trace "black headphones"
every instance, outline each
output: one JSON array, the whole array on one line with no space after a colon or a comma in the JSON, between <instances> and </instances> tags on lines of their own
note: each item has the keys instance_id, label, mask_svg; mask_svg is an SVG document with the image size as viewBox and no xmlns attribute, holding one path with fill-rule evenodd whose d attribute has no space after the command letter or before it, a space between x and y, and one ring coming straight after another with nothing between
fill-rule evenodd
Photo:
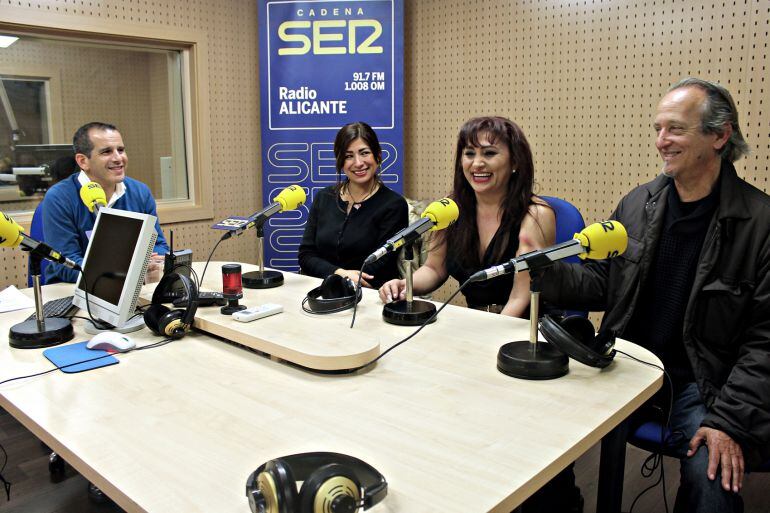
<instances>
[{"instance_id":1,"label":"black headphones","mask_svg":"<svg viewBox=\"0 0 770 513\"><path fill-rule=\"evenodd\" d=\"M546 340L560 350L576 360L586 365L601 368L607 367L612 361L616 353L614 349L615 337L614 332L607 330L601 331L595 335L593 325L587 318L575 315L561 318L544 315L540 322L540 330Z\"/></svg>"},{"instance_id":2,"label":"black headphones","mask_svg":"<svg viewBox=\"0 0 770 513\"><path fill-rule=\"evenodd\" d=\"M361 506L365 510L380 502L387 494L387 483L383 475L367 463L354 457L338 453L324 452L314 452L291 455L268 461L249 475L246 484L246 493L252 513L355 513ZM297 493L297 481L304 483Z\"/></svg>"},{"instance_id":3,"label":"black headphones","mask_svg":"<svg viewBox=\"0 0 770 513\"><path fill-rule=\"evenodd\" d=\"M350 279L336 274L331 274L324 279L321 285L311 290L302 301L302 308L305 312L315 314L329 314L343 311L353 307L354 303L360 302L362 298L362 289L358 289Z\"/></svg>"},{"instance_id":4,"label":"black headphones","mask_svg":"<svg viewBox=\"0 0 770 513\"><path fill-rule=\"evenodd\" d=\"M151 306L144 312L144 322L155 334L175 339L182 338L191 328L198 305L198 288L192 280L183 275L173 272L164 276L158 284L153 294ZM177 281L181 281L184 290L186 301L186 309L176 309L172 310L162 304L168 293L172 291Z\"/></svg>"}]
</instances>

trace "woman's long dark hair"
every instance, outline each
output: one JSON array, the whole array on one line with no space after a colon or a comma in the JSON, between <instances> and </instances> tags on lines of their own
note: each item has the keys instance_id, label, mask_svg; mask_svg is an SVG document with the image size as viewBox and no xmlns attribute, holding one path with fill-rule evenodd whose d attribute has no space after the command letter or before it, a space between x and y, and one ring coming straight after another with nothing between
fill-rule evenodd
<instances>
[{"instance_id":1,"label":"woman's long dark hair","mask_svg":"<svg viewBox=\"0 0 770 513\"><path fill-rule=\"evenodd\" d=\"M529 144L520 127L508 119L501 117L480 117L469 120L461 127L456 148L454 180L452 197L458 205L460 214L458 221L448 228L445 241L452 249L456 259L464 267L475 268L481 266L480 247L476 211L476 197L473 189L465 177L462 165L463 152L467 146L479 147L479 137L486 136L490 144L502 143L508 147L512 166L516 171L509 179L507 189L501 205L502 212L499 236L493 239L491 251L492 262L501 262L512 237L518 237L518 228L533 203L532 196L534 176L534 166Z\"/></svg>"},{"instance_id":2,"label":"woman's long dark hair","mask_svg":"<svg viewBox=\"0 0 770 513\"><path fill-rule=\"evenodd\" d=\"M335 155L337 175L337 184L335 190L338 194L346 182L342 182L343 169L346 156L346 152L351 143L359 138L365 142L373 153L376 161L379 166L382 162L382 151L381 146L375 131L365 122L358 121L344 125L338 132L335 138L333 150ZM375 180L380 181L379 176Z\"/></svg>"}]
</instances>

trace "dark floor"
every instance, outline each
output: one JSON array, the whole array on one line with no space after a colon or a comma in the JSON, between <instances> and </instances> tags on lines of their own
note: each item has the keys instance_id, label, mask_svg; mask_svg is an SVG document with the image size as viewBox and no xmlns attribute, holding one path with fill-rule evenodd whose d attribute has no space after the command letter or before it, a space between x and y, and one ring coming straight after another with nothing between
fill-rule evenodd
<instances>
[{"instance_id":1,"label":"dark floor","mask_svg":"<svg viewBox=\"0 0 770 513\"><path fill-rule=\"evenodd\" d=\"M89 500L86 480L68 467L61 482L52 482L48 468L48 452L36 437L5 411L0 408L0 442L8 453L8 462L2 474L13 483L10 503L0 494L0 513L120 513L122 509L113 504L96 504ZM576 462L575 470L585 501L585 513L595 511L598 472L599 450L598 444ZM640 476L641 464L648 454L630 446L627 451L623 511L628 511L635 496L654 481ZM744 491L745 513L767 513L770 509L770 473L747 475ZM634 508L634 513L660 513L666 511L663 503L661 487L659 486L646 494ZM667 458L665 465L669 511L672 511L678 478L678 462ZM244 512L248 511L248 505L244 497ZM0 466L2 466L2 456L0 452Z\"/></svg>"},{"instance_id":2,"label":"dark floor","mask_svg":"<svg viewBox=\"0 0 770 513\"><path fill-rule=\"evenodd\" d=\"M642 477L641 472L642 464L650 454L627 444L624 488L622 511L629 512L632 503L640 492L658 480L660 469L656 470L651 478ZM577 460L575 467L576 480L582 491L585 501L584 511L587 513L595 511L599 464L600 446L598 444ZM754 473L746 476L742 493L744 501L744 513L768 513L770 509L770 473ZM633 513L663 513L667 511L663 500L662 485L658 485L643 495L634 506ZM679 480L679 462L671 458L664 458L664 472L666 484L666 495L668 499L668 511L672 512Z\"/></svg>"},{"instance_id":3,"label":"dark floor","mask_svg":"<svg viewBox=\"0 0 770 513\"><path fill-rule=\"evenodd\" d=\"M48 466L48 457L50 453L36 437L5 411L0 408L0 442L8 454L8 461L3 472L4 477L12 483L11 492L11 500L7 501L5 494L0 493L0 512L7 513L114 513L124 511L113 503L98 504L89 500L87 491L88 481L68 466L61 482L51 482ZM0 450L0 467L2 467L3 456Z\"/></svg>"}]
</instances>

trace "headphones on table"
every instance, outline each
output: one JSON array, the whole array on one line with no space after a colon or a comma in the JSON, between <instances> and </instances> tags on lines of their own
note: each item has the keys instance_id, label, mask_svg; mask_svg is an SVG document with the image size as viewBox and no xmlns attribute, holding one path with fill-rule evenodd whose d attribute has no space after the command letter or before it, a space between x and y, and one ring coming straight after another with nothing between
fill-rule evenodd
<instances>
[{"instance_id":1,"label":"headphones on table","mask_svg":"<svg viewBox=\"0 0 770 513\"><path fill-rule=\"evenodd\" d=\"M369 464L352 456L328 452L313 452L291 455L271 460L263 464L250 474L246 483L246 493L252 513L355 513L361 506L365 510L380 502L387 494L387 483L384 476ZM297 493L297 481L304 482Z\"/></svg>"},{"instance_id":2,"label":"headphones on table","mask_svg":"<svg viewBox=\"0 0 770 513\"><path fill-rule=\"evenodd\" d=\"M593 324L587 318L575 315L561 318L544 315L540 322L540 330L546 340L560 350L581 363L592 367L605 368L612 362L616 353L614 349L615 333L609 330L604 330L595 335Z\"/></svg>"},{"instance_id":3,"label":"headphones on table","mask_svg":"<svg viewBox=\"0 0 770 513\"><path fill-rule=\"evenodd\" d=\"M144 321L151 331L157 335L177 339L182 338L191 328L198 305L198 290L194 282L186 276L173 272L164 276L158 284L153 294L151 306L143 313ZM162 304L167 294L171 292L177 281L182 283L186 300L186 305L184 309L170 309Z\"/></svg>"},{"instance_id":4,"label":"headphones on table","mask_svg":"<svg viewBox=\"0 0 770 513\"><path fill-rule=\"evenodd\" d=\"M359 287L357 290L355 284L348 278L335 274L331 274L324 279L321 285L308 292L302 303L302 308L306 313L317 314L328 314L340 312L353 307L354 304L360 302L362 298L362 291Z\"/></svg>"}]
</instances>

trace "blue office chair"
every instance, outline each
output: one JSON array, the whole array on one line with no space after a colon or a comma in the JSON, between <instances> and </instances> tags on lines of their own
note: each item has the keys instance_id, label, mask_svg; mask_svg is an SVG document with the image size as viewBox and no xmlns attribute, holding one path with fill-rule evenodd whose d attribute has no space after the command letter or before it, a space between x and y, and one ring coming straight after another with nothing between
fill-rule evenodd
<instances>
[{"instance_id":1,"label":"blue office chair","mask_svg":"<svg viewBox=\"0 0 770 513\"><path fill-rule=\"evenodd\" d=\"M572 239L574 234L581 231L585 226L584 220L578 209L574 205L563 199L550 196L540 196L554 211L556 219L556 232L555 243L560 243ZM580 262L580 260L576 255L564 260L568 262Z\"/></svg>"},{"instance_id":2,"label":"blue office chair","mask_svg":"<svg viewBox=\"0 0 770 513\"><path fill-rule=\"evenodd\" d=\"M45 240L43 230L43 200L37 206L33 214L30 227L30 237L41 242ZM41 262L41 272L40 279L41 285L45 285L45 270L48 264L48 261L43 259ZM33 287L31 271L30 273L31 266L28 257L28 278L27 283L28 287Z\"/></svg>"},{"instance_id":3,"label":"blue office chair","mask_svg":"<svg viewBox=\"0 0 770 513\"><path fill-rule=\"evenodd\" d=\"M554 211L556 219L556 226L555 243L561 243L572 239L574 234L581 231L585 227L585 223L581 214L577 208L566 200L560 198L549 196L538 196L546 202ZM578 315L583 317L587 317L587 311L565 311L563 315ZM566 262L578 263L582 261L576 256L572 256L563 260Z\"/></svg>"}]
</instances>

